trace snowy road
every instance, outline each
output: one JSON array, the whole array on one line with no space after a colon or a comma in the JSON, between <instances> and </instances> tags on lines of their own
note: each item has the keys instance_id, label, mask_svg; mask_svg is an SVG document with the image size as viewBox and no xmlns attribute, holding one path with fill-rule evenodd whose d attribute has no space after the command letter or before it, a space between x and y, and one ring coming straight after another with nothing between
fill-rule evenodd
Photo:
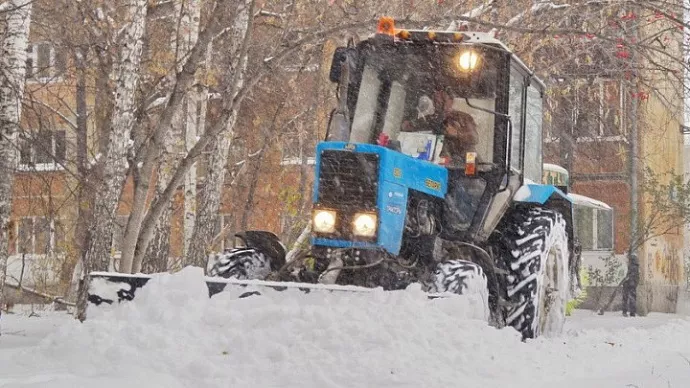
<instances>
[{"instance_id":1,"label":"snowy road","mask_svg":"<svg viewBox=\"0 0 690 388\"><path fill-rule=\"evenodd\" d=\"M495 330L479 320L481 308L470 300L450 299L429 301L421 292L411 290L393 293L305 295L297 292L272 292L261 297L238 299L228 291L209 300L200 273L186 270L180 274L157 279L139 293L135 301L115 308L90 310L89 319L82 325L64 314L53 312L30 318L25 315L4 315L0 340L0 387L304 387L622 387L690 387L690 319L657 313L643 318L623 318L613 312L601 317L581 310L567 321L566 333L557 338L543 338L523 344L513 329Z\"/></svg>"}]
</instances>

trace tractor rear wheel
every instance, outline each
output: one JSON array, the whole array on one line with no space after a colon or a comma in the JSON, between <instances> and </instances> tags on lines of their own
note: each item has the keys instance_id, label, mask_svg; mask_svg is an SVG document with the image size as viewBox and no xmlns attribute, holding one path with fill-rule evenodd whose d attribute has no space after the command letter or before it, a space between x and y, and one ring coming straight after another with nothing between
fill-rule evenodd
<instances>
[{"instance_id":1,"label":"tractor rear wheel","mask_svg":"<svg viewBox=\"0 0 690 388\"><path fill-rule=\"evenodd\" d=\"M503 307L503 313L506 325L512 326L522 334L523 338L533 338L545 334L556 334L561 332L565 321L565 312L568 294L568 262L569 258L568 239L565 220L559 212L541 207L520 207L507 217L500 228L500 247L501 255L497 264L506 270L505 280L506 302Z\"/></svg>"}]
</instances>

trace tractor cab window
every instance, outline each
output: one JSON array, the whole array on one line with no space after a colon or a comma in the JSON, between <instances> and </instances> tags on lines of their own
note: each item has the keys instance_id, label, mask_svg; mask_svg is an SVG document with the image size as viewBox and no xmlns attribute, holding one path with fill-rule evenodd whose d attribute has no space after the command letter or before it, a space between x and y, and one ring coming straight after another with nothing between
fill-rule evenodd
<instances>
[{"instance_id":1,"label":"tractor cab window","mask_svg":"<svg viewBox=\"0 0 690 388\"><path fill-rule=\"evenodd\" d=\"M521 156L522 152L521 142L523 126L522 128L522 117L524 105L525 82L525 77L519 72L514 67L510 74L509 101L509 113L512 123L512 130L510 142L510 162L511 168L518 172L523 170L522 160Z\"/></svg>"},{"instance_id":2,"label":"tractor cab window","mask_svg":"<svg viewBox=\"0 0 690 388\"><path fill-rule=\"evenodd\" d=\"M477 162L493 162L495 116L487 111L496 111L496 93L497 71L491 51L475 51L471 46L407 45L395 45L366 52L357 94L354 105L350 140L354 142L371 143L385 139L399 142L402 152L417 158L438 162L456 161L463 163L467 152L477 152ZM473 66L471 70L462 69L464 65ZM466 53L471 53L471 57L467 59Z\"/></svg>"},{"instance_id":3,"label":"tractor cab window","mask_svg":"<svg viewBox=\"0 0 690 388\"><path fill-rule=\"evenodd\" d=\"M524 167L524 177L538 183L542 175L542 166L543 162L542 155L542 133L543 111L543 103L540 90L534 85L530 85L527 90L526 107L525 134Z\"/></svg>"}]
</instances>

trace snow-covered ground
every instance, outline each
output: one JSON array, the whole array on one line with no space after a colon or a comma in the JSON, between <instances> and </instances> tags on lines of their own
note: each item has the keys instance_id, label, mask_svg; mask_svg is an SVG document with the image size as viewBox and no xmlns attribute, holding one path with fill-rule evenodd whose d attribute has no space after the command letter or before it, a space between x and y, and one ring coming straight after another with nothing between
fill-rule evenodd
<instances>
[{"instance_id":1,"label":"snow-covered ground","mask_svg":"<svg viewBox=\"0 0 690 388\"><path fill-rule=\"evenodd\" d=\"M0 342L0 387L196 387L511 387L690 387L690 320L679 316L660 314L626 319L613 312L602 316L579 310L567 321L566 331L562 336L523 342L512 329L496 330L480 320L482 309L476 300L456 298L429 300L419 290L368 294L267 292L262 296L238 299L236 291L228 291L208 299L200 270L187 269L176 275L154 278L130 303L89 310L89 318L83 325L63 312L40 312L40 318L21 313L3 315Z\"/></svg>"}]
</instances>

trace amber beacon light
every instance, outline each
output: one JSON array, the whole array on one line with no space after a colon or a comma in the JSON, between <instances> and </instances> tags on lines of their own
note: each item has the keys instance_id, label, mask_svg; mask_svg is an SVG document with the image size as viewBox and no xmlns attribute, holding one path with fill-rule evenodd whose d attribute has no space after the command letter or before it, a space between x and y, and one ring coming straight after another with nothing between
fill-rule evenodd
<instances>
[{"instance_id":1,"label":"amber beacon light","mask_svg":"<svg viewBox=\"0 0 690 388\"><path fill-rule=\"evenodd\" d=\"M377 33L382 34L393 36L395 36L395 22L393 18L391 17L384 16L379 19L378 27L377 29Z\"/></svg>"}]
</instances>

